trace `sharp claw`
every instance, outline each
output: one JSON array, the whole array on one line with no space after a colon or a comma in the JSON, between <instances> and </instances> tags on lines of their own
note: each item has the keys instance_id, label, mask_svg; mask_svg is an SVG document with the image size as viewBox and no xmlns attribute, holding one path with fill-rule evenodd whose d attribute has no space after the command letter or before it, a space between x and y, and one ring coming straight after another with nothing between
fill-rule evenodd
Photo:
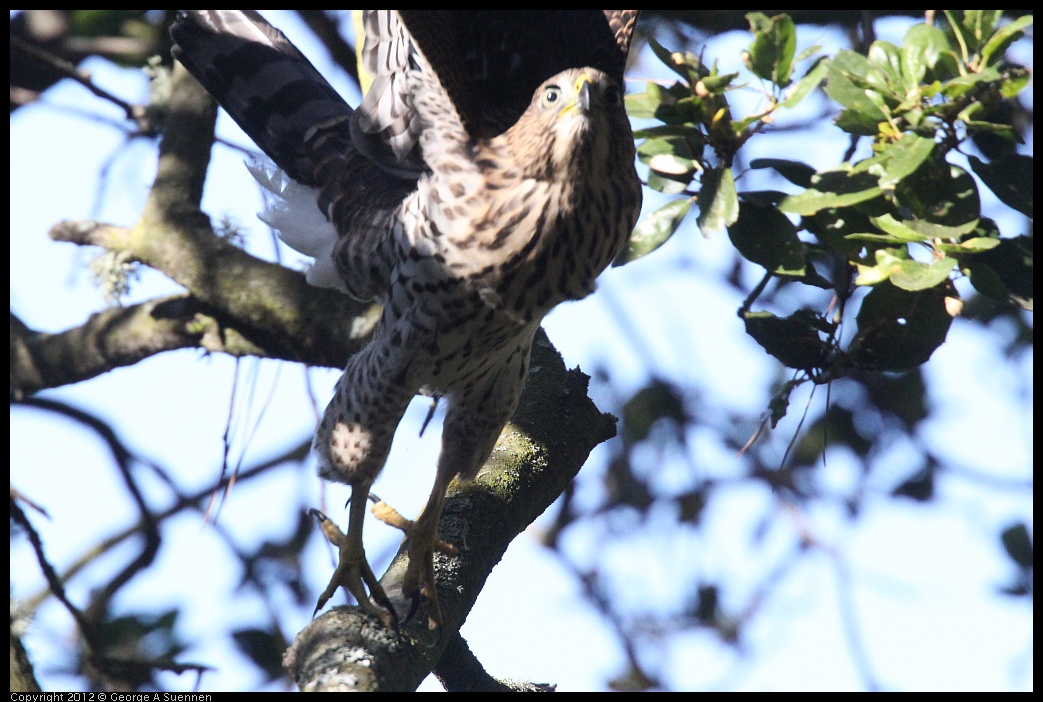
<instances>
[{"instance_id":1,"label":"sharp claw","mask_svg":"<svg viewBox=\"0 0 1043 702\"><path fill-rule=\"evenodd\" d=\"M421 600L421 596L419 592L416 592L411 595L411 605L408 613L403 623L407 623L412 620L418 609Z\"/></svg>"}]
</instances>

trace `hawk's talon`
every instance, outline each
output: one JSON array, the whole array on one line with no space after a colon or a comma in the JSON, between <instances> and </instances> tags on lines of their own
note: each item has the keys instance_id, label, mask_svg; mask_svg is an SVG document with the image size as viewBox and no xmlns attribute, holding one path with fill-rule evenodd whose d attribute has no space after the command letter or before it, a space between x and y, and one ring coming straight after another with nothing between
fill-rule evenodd
<instances>
[{"instance_id":1,"label":"hawk's talon","mask_svg":"<svg viewBox=\"0 0 1043 702\"><path fill-rule=\"evenodd\" d=\"M402 623L407 623L412 620L418 609L421 600L420 593L416 592L411 595L410 598L411 605L408 613Z\"/></svg>"},{"instance_id":2,"label":"hawk's talon","mask_svg":"<svg viewBox=\"0 0 1043 702\"><path fill-rule=\"evenodd\" d=\"M349 534L344 534L335 523L319 510L311 509L308 513L318 520L324 535L330 543L338 548L339 552L338 564L325 590L319 595L313 616L326 605L336 592L338 587L343 586L356 600L361 610L378 618L386 627L398 630L399 619L396 610L368 564L360 538L352 538L349 530Z\"/></svg>"}]
</instances>

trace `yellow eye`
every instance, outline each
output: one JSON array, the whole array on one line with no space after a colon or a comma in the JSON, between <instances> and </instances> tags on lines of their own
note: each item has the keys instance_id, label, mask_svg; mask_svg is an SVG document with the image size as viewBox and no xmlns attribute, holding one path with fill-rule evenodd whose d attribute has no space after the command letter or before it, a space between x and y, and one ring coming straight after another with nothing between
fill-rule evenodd
<instances>
[{"instance_id":1,"label":"yellow eye","mask_svg":"<svg viewBox=\"0 0 1043 702\"><path fill-rule=\"evenodd\" d=\"M551 107L557 104L561 98L561 90L559 86L555 85L547 85L544 90L542 100L542 105L545 109Z\"/></svg>"}]
</instances>

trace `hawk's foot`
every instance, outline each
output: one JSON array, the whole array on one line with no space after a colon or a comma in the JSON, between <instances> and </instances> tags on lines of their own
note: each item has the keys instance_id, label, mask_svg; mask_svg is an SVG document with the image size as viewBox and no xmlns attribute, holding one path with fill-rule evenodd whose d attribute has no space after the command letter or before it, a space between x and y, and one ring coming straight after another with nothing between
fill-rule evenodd
<instances>
[{"instance_id":1,"label":"hawk's foot","mask_svg":"<svg viewBox=\"0 0 1043 702\"><path fill-rule=\"evenodd\" d=\"M308 512L317 519L327 540L339 549L339 562L324 592L319 596L313 616L332 598L338 587L342 586L354 596L361 610L376 617L388 628L398 630L398 619L396 611L369 565L365 555L360 532L350 529L348 534L344 534L334 522L317 509L312 509Z\"/></svg>"},{"instance_id":2,"label":"hawk's foot","mask_svg":"<svg viewBox=\"0 0 1043 702\"><path fill-rule=\"evenodd\" d=\"M422 598L428 604L428 628L433 631L440 628L442 622L435 581L433 558L435 551L451 556L458 554L457 547L437 537L437 519L432 519L428 525L422 520L413 521L405 518L393 508L370 494L370 499L375 502L371 510L378 519L404 532L408 543L408 564L403 580L402 590L404 595L411 600L411 608L404 621L409 621L415 613Z\"/></svg>"}]
</instances>

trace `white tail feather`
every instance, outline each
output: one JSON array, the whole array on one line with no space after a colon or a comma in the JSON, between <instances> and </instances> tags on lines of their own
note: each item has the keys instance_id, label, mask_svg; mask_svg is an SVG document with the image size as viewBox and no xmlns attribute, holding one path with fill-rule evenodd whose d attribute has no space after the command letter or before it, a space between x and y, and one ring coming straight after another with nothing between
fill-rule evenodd
<instances>
[{"instance_id":1,"label":"white tail feather","mask_svg":"<svg viewBox=\"0 0 1043 702\"><path fill-rule=\"evenodd\" d=\"M306 270L306 280L310 285L347 291L333 263L332 255L338 236L334 227L317 205L318 190L294 181L266 157L256 157L246 161L246 166L253 177L261 187L265 202L265 210L257 214L259 218L273 229L284 243L291 248L314 259L314 263Z\"/></svg>"}]
</instances>

